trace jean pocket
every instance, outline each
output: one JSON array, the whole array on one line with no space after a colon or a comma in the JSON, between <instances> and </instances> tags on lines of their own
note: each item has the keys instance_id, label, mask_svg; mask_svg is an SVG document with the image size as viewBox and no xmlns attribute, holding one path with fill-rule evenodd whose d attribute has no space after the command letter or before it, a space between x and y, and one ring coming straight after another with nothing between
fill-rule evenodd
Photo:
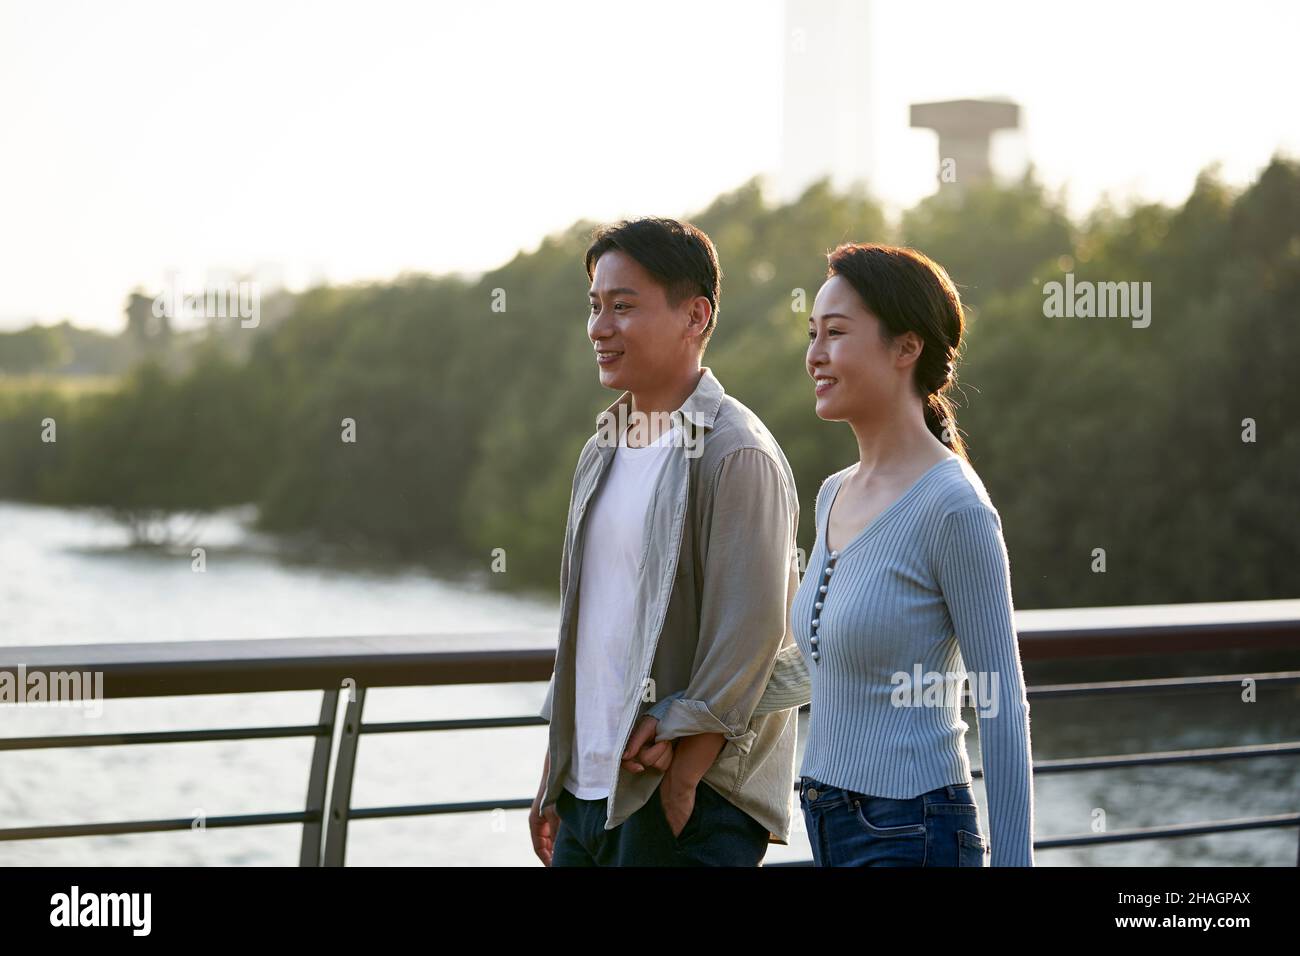
<instances>
[{"instance_id":1,"label":"jean pocket","mask_svg":"<svg viewBox=\"0 0 1300 956\"><path fill-rule=\"evenodd\" d=\"M958 853L958 867L984 867L986 863L986 855L989 849L985 840L978 832L965 829L957 829Z\"/></svg>"},{"instance_id":2,"label":"jean pocket","mask_svg":"<svg viewBox=\"0 0 1300 956\"><path fill-rule=\"evenodd\" d=\"M866 831L877 837L902 837L916 835L923 835L927 832L923 808L919 800L902 800L861 795L855 795L851 797L854 816Z\"/></svg>"}]
</instances>

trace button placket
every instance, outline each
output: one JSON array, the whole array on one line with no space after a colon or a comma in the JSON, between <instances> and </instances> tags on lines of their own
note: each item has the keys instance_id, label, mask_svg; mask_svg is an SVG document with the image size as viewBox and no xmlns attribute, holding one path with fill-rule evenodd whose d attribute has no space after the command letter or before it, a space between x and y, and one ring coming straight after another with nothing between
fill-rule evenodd
<instances>
[{"instance_id":1,"label":"button placket","mask_svg":"<svg viewBox=\"0 0 1300 956\"><path fill-rule=\"evenodd\" d=\"M820 617L823 612L830 579L839 556L839 551L835 550L830 553L823 575L822 582L819 588L821 599L816 602L811 623L810 643L812 648L811 656L815 664L820 664L820 652L818 646L818 636L817 632L820 624Z\"/></svg>"}]
</instances>

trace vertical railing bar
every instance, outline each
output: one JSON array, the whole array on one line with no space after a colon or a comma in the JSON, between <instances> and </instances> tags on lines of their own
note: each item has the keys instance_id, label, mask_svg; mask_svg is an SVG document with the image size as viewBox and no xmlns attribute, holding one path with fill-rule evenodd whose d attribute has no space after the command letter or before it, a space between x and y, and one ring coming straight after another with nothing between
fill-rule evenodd
<instances>
[{"instance_id":1,"label":"vertical railing bar","mask_svg":"<svg viewBox=\"0 0 1300 956\"><path fill-rule=\"evenodd\" d=\"M361 719L366 691L365 687L355 687L348 700L340 733L340 742L333 777L328 816L325 829L325 842L323 866L344 866L352 786L360 734Z\"/></svg>"},{"instance_id":2,"label":"vertical railing bar","mask_svg":"<svg viewBox=\"0 0 1300 956\"><path fill-rule=\"evenodd\" d=\"M327 794L328 778L337 711L338 690L323 690L319 721L328 730L316 737L310 766L305 807L308 814L315 814L317 819L304 822L301 844L299 866L304 867L319 867L321 863L324 811Z\"/></svg>"}]
</instances>

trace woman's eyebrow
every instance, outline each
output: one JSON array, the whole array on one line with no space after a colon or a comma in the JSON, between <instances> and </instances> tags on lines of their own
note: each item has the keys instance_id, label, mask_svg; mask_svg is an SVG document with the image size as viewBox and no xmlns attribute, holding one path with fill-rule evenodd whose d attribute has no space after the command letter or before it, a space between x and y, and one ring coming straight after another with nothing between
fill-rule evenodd
<instances>
[{"instance_id":1,"label":"woman's eyebrow","mask_svg":"<svg viewBox=\"0 0 1300 956\"><path fill-rule=\"evenodd\" d=\"M823 320L834 318L853 319L853 316L841 313L834 312L828 313L820 317ZM812 322L819 318L815 316L810 316L809 321Z\"/></svg>"}]
</instances>

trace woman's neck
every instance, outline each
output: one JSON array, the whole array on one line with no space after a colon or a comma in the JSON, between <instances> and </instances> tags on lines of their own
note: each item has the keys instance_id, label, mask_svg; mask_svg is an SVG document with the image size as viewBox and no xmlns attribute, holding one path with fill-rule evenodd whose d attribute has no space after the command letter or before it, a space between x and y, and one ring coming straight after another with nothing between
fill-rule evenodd
<instances>
[{"instance_id":1,"label":"woman's neck","mask_svg":"<svg viewBox=\"0 0 1300 956\"><path fill-rule=\"evenodd\" d=\"M856 474L864 479L876 474L886 475L913 471L918 465L935 463L952 454L934 435L926 424L923 405L919 402L907 402L892 406L879 415L858 417L849 422L855 434L859 451L859 466Z\"/></svg>"}]
</instances>

